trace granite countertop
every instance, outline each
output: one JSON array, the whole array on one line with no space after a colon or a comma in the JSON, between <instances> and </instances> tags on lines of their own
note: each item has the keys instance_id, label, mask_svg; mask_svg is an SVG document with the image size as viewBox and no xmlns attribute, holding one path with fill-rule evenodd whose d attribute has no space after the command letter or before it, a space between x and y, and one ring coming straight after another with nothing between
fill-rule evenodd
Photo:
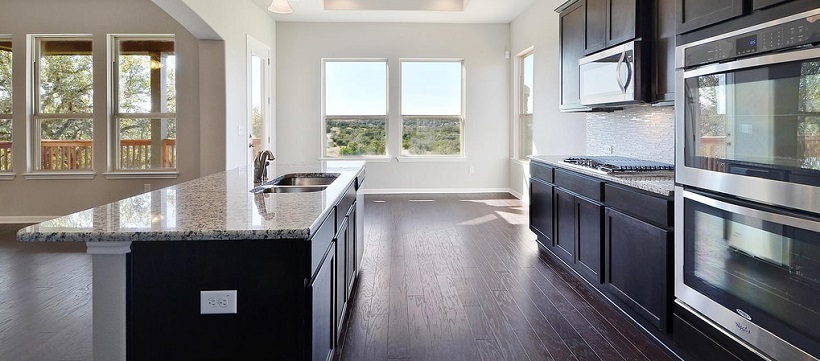
<instances>
[{"instance_id":1,"label":"granite countertop","mask_svg":"<svg viewBox=\"0 0 820 361\"><path fill-rule=\"evenodd\" d=\"M544 163L552 166L571 170L580 173L596 177L608 181L659 194L665 196L673 196L674 192L674 175L670 173L669 175L654 175L650 176L640 175L629 175L607 174L581 166L563 162L568 156L551 155L535 155L528 157L533 161Z\"/></svg>"},{"instance_id":2,"label":"granite countertop","mask_svg":"<svg viewBox=\"0 0 820 361\"><path fill-rule=\"evenodd\" d=\"M168 241L266 239L309 239L318 228L348 187L364 169L365 161L318 161L309 163L285 164L276 161L268 167L269 180L288 173L340 173L339 177L324 191L297 193L267 193L253 194L248 191L253 188L253 165L244 166L139 195L30 226L20 230L17 235L18 241L74 241L91 242L114 241Z\"/></svg>"}]
</instances>

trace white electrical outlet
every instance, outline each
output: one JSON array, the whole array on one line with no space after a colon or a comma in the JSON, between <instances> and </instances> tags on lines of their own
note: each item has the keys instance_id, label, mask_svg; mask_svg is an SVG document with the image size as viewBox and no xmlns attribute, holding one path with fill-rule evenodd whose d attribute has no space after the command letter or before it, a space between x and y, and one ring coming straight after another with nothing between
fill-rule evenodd
<instances>
[{"instance_id":1,"label":"white electrical outlet","mask_svg":"<svg viewBox=\"0 0 820 361\"><path fill-rule=\"evenodd\" d=\"M217 290L215 291L201 291L200 301L200 314L237 314L237 290Z\"/></svg>"}]
</instances>

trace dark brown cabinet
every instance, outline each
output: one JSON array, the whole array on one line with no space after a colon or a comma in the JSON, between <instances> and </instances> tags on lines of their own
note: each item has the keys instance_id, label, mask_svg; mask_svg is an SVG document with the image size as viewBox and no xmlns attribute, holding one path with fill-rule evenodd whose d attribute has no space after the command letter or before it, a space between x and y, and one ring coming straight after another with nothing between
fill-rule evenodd
<instances>
[{"instance_id":1,"label":"dark brown cabinet","mask_svg":"<svg viewBox=\"0 0 820 361\"><path fill-rule=\"evenodd\" d=\"M341 333L341 328L344 323L344 312L346 308L347 295L346 278L347 280L346 263L346 253L349 241L347 236L348 232L348 225L347 216L342 221L341 225L337 229L336 240L335 244L336 248L335 253L335 267L334 277L335 303L334 308L335 312L334 323L336 329L333 340L335 341ZM337 212L345 212L338 209Z\"/></svg>"},{"instance_id":2,"label":"dark brown cabinet","mask_svg":"<svg viewBox=\"0 0 820 361\"><path fill-rule=\"evenodd\" d=\"M560 101L559 108L563 111L574 111L587 109L580 104L580 75L578 62L585 54L585 0L580 0L565 8L559 8L560 65Z\"/></svg>"},{"instance_id":3,"label":"dark brown cabinet","mask_svg":"<svg viewBox=\"0 0 820 361\"><path fill-rule=\"evenodd\" d=\"M590 54L609 47L637 38L642 24L635 19L640 19L641 8L637 5L643 0L586 0L585 54Z\"/></svg>"},{"instance_id":4,"label":"dark brown cabinet","mask_svg":"<svg viewBox=\"0 0 820 361\"><path fill-rule=\"evenodd\" d=\"M601 230L603 209L602 204L560 188L555 188L556 202L556 229L555 250L558 256L573 267L581 275L594 284L602 283L602 236Z\"/></svg>"},{"instance_id":5,"label":"dark brown cabinet","mask_svg":"<svg viewBox=\"0 0 820 361\"><path fill-rule=\"evenodd\" d=\"M673 249L673 198L648 193L617 185L606 184L605 190L607 197L604 234L606 267L605 272L605 292L646 324L665 332L669 331L671 310L673 297L672 259Z\"/></svg>"},{"instance_id":6,"label":"dark brown cabinet","mask_svg":"<svg viewBox=\"0 0 820 361\"><path fill-rule=\"evenodd\" d=\"M334 283L337 263L336 260L336 249L335 244L331 244L331 248L327 252L325 257L312 282L308 288L308 297L311 303L311 314L308 316L311 321L311 325L310 329L311 335L311 343L310 348L312 361L327 361L332 357L334 348L335 330L334 315L332 311L334 308Z\"/></svg>"},{"instance_id":7,"label":"dark brown cabinet","mask_svg":"<svg viewBox=\"0 0 820 361\"><path fill-rule=\"evenodd\" d=\"M675 63L676 31L675 0L657 0L657 4L655 10L655 15L653 18L656 36L654 45L652 62L653 72L652 83L653 91L652 102L673 102L675 90Z\"/></svg>"},{"instance_id":8,"label":"dark brown cabinet","mask_svg":"<svg viewBox=\"0 0 820 361\"><path fill-rule=\"evenodd\" d=\"M556 257L595 287L645 327L668 333L671 327L673 292L673 228L674 216L673 197L652 193L533 160L530 164L531 181L530 226L536 234L541 250Z\"/></svg>"},{"instance_id":9,"label":"dark brown cabinet","mask_svg":"<svg viewBox=\"0 0 820 361\"><path fill-rule=\"evenodd\" d=\"M745 4L744 0L677 0L676 15L677 13L677 34L684 33L711 25L743 15L745 10L744 8Z\"/></svg>"},{"instance_id":10,"label":"dark brown cabinet","mask_svg":"<svg viewBox=\"0 0 820 361\"><path fill-rule=\"evenodd\" d=\"M757 10L774 5L786 2L791 0L753 0L753 4L752 8L753 10Z\"/></svg>"}]
</instances>

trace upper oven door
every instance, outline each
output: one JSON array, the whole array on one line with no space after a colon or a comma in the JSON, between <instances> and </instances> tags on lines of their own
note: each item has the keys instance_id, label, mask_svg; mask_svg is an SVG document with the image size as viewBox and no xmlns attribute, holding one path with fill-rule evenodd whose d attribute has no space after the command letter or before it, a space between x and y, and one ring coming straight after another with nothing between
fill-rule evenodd
<instances>
[{"instance_id":1,"label":"upper oven door","mask_svg":"<svg viewBox=\"0 0 820 361\"><path fill-rule=\"evenodd\" d=\"M680 183L794 208L820 213L820 106L820 48L769 55L710 65L690 70L678 70L678 156L677 181Z\"/></svg>"},{"instance_id":2,"label":"upper oven door","mask_svg":"<svg viewBox=\"0 0 820 361\"><path fill-rule=\"evenodd\" d=\"M635 101L636 58L636 42L628 42L585 57L579 60L580 78L580 101L582 105L620 104Z\"/></svg>"}]
</instances>

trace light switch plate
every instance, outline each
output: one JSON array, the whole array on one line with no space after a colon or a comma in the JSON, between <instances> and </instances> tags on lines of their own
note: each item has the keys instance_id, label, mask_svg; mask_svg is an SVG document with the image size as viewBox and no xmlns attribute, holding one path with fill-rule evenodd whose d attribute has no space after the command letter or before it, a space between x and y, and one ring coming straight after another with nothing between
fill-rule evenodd
<instances>
[{"instance_id":1,"label":"light switch plate","mask_svg":"<svg viewBox=\"0 0 820 361\"><path fill-rule=\"evenodd\" d=\"M237 314L237 290L216 290L214 291L201 291L200 300L200 314Z\"/></svg>"}]
</instances>

